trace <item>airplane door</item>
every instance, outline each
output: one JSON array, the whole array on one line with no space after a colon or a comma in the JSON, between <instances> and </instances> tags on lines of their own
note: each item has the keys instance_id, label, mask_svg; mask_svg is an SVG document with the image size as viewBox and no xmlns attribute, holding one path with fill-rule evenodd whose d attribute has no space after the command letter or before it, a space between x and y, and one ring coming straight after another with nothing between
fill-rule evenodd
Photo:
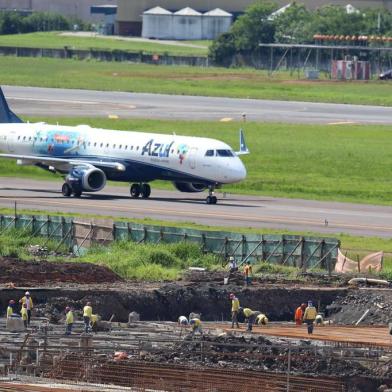
<instances>
[{"instance_id":1,"label":"airplane door","mask_svg":"<svg viewBox=\"0 0 392 392\"><path fill-rule=\"evenodd\" d=\"M15 131L12 131L8 133L7 138L7 144L8 152L14 152L15 148L14 143L15 145Z\"/></svg>"},{"instance_id":2,"label":"airplane door","mask_svg":"<svg viewBox=\"0 0 392 392\"><path fill-rule=\"evenodd\" d=\"M192 147L189 152L189 166L191 169L195 169L196 167L196 156L198 148Z\"/></svg>"}]
</instances>

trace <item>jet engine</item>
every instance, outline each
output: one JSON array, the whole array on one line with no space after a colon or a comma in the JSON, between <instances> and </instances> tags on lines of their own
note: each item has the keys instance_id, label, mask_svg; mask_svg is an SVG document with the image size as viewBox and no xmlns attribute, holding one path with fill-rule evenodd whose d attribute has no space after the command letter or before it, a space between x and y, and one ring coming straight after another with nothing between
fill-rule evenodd
<instances>
[{"instance_id":1,"label":"jet engine","mask_svg":"<svg viewBox=\"0 0 392 392\"><path fill-rule=\"evenodd\" d=\"M74 167L66 179L68 183L72 184L72 188L78 188L82 191L89 192L95 192L99 191L105 187L106 183L106 176L104 172L100 169L93 167Z\"/></svg>"},{"instance_id":2,"label":"jet engine","mask_svg":"<svg viewBox=\"0 0 392 392\"><path fill-rule=\"evenodd\" d=\"M196 192L203 192L207 187L206 185L198 183L197 183L176 182L173 183L176 189L181 192L195 193Z\"/></svg>"}]
</instances>

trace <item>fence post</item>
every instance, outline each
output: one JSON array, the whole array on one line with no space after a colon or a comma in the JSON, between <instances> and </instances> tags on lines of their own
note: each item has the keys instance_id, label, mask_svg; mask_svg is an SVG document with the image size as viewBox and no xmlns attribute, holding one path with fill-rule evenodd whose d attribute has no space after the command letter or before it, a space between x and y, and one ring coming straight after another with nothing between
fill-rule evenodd
<instances>
[{"instance_id":1,"label":"fence post","mask_svg":"<svg viewBox=\"0 0 392 392\"><path fill-rule=\"evenodd\" d=\"M289 392L290 390L290 380L291 362L291 343L289 340L288 347L288 364L287 375L287 379L286 392Z\"/></svg>"}]
</instances>

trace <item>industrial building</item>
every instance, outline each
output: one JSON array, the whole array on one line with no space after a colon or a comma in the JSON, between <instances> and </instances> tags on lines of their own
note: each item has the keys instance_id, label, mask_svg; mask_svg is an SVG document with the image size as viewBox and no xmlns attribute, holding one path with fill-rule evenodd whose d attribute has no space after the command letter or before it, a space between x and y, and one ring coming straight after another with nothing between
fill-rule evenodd
<instances>
[{"instance_id":1,"label":"industrial building","mask_svg":"<svg viewBox=\"0 0 392 392\"><path fill-rule=\"evenodd\" d=\"M201 13L189 7L184 8L175 12L171 12L161 7L155 7L143 13L142 30L142 37L146 38L161 39L188 40L214 39L223 33L228 31L232 22L232 14L218 8L205 13Z\"/></svg>"},{"instance_id":2,"label":"industrial building","mask_svg":"<svg viewBox=\"0 0 392 392\"><path fill-rule=\"evenodd\" d=\"M172 13L179 11L185 7L189 7L200 13L204 13L212 10L216 8L222 9L236 17L244 11L246 7L255 2L255 0L189 0L185 2L181 0L117 0L118 6L116 26L116 32L121 35L131 35L140 36L142 33L142 21L144 12L158 6ZM357 8L372 7L385 7L392 11L392 0L348 0L344 1L334 0L311 0L304 3L309 7L314 9L327 4L340 5L346 5L349 3ZM291 1L285 0L274 0L281 7L286 5Z\"/></svg>"},{"instance_id":3,"label":"industrial building","mask_svg":"<svg viewBox=\"0 0 392 392\"><path fill-rule=\"evenodd\" d=\"M94 23L95 22L101 22L106 18L101 14L91 13L91 7L104 5L111 6L116 6L118 1L116 0L0 0L0 10L14 10L28 12L49 12L58 13L70 17L76 17L85 21Z\"/></svg>"}]
</instances>

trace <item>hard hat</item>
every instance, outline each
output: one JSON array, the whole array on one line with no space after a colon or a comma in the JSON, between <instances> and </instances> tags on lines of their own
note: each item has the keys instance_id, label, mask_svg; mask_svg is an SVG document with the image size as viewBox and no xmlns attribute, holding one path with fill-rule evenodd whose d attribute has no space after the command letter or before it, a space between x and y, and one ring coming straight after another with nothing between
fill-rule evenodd
<instances>
[{"instance_id":1,"label":"hard hat","mask_svg":"<svg viewBox=\"0 0 392 392\"><path fill-rule=\"evenodd\" d=\"M235 297L234 293L230 293L229 298L232 299Z\"/></svg>"},{"instance_id":2,"label":"hard hat","mask_svg":"<svg viewBox=\"0 0 392 392\"><path fill-rule=\"evenodd\" d=\"M308 303L309 307L310 306L313 304L311 300L309 300Z\"/></svg>"},{"instance_id":3,"label":"hard hat","mask_svg":"<svg viewBox=\"0 0 392 392\"><path fill-rule=\"evenodd\" d=\"M15 302L12 298L9 302L9 304L14 304Z\"/></svg>"},{"instance_id":4,"label":"hard hat","mask_svg":"<svg viewBox=\"0 0 392 392\"><path fill-rule=\"evenodd\" d=\"M91 306L91 302L87 302L86 306L87 304L87 306Z\"/></svg>"},{"instance_id":5,"label":"hard hat","mask_svg":"<svg viewBox=\"0 0 392 392\"><path fill-rule=\"evenodd\" d=\"M27 296L31 295L30 294L29 291L26 291L25 294Z\"/></svg>"},{"instance_id":6,"label":"hard hat","mask_svg":"<svg viewBox=\"0 0 392 392\"><path fill-rule=\"evenodd\" d=\"M234 257L232 256L230 256L229 259L229 261L234 261Z\"/></svg>"},{"instance_id":7,"label":"hard hat","mask_svg":"<svg viewBox=\"0 0 392 392\"><path fill-rule=\"evenodd\" d=\"M302 307L306 307L307 306L306 303L302 303L301 306Z\"/></svg>"},{"instance_id":8,"label":"hard hat","mask_svg":"<svg viewBox=\"0 0 392 392\"><path fill-rule=\"evenodd\" d=\"M66 312L67 310L67 312L71 310L69 306L68 305L65 309Z\"/></svg>"}]
</instances>

